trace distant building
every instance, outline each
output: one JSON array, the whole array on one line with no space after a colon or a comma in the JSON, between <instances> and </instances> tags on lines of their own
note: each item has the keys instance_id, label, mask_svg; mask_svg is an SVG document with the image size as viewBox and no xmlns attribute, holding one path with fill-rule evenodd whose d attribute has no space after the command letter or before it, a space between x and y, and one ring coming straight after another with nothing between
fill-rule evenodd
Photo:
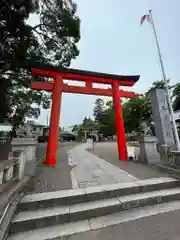
<instances>
[{"instance_id":1,"label":"distant building","mask_svg":"<svg viewBox=\"0 0 180 240\"><path fill-rule=\"evenodd\" d=\"M10 124L6 123L1 123L0 126L0 132L7 132L11 131L12 127Z\"/></svg>"},{"instance_id":2,"label":"distant building","mask_svg":"<svg viewBox=\"0 0 180 240\"><path fill-rule=\"evenodd\" d=\"M1 123L0 126L0 144L2 144L6 142L7 138L9 132L11 131L12 127L10 124L6 123Z\"/></svg>"},{"instance_id":3,"label":"distant building","mask_svg":"<svg viewBox=\"0 0 180 240\"><path fill-rule=\"evenodd\" d=\"M47 126L41 124L33 120L28 120L22 127L21 125L17 131L17 137L23 137L28 136L37 138L37 137L45 135L44 134L44 129L47 129Z\"/></svg>"}]
</instances>

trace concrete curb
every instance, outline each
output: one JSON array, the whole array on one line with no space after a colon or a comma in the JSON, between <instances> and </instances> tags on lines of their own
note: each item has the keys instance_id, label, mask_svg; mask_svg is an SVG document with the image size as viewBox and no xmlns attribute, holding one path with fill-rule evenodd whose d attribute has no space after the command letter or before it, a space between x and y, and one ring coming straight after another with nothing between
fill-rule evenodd
<instances>
[{"instance_id":1,"label":"concrete curb","mask_svg":"<svg viewBox=\"0 0 180 240\"><path fill-rule=\"evenodd\" d=\"M43 193L33 194L26 195L21 201L18 207L18 210L32 210L54 206L70 204L87 202L110 198L114 197L127 195L139 193L144 193L149 191L153 191L171 188L178 186L179 181L171 178L154 178L156 179L141 180L133 182L116 184L108 185L104 185L95 187L91 187L82 189L74 189Z\"/></svg>"},{"instance_id":2,"label":"concrete curb","mask_svg":"<svg viewBox=\"0 0 180 240\"><path fill-rule=\"evenodd\" d=\"M156 166L160 171L168 173L169 175L175 178L180 179L180 169L175 169L169 166L163 165L156 165Z\"/></svg>"}]
</instances>

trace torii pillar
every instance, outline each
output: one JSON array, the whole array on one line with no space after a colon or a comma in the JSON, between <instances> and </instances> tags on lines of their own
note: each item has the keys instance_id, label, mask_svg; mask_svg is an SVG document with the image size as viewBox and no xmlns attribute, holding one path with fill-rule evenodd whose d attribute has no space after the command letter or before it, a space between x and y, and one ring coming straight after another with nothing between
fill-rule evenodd
<instances>
[{"instance_id":1,"label":"torii pillar","mask_svg":"<svg viewBox=\"0 0 180 240\"><path fill-rule=\"evenodd\" d=\"M54 78L54 82L32 82L32 88L36 90L43 90L47 91L52 92L52 101L51 116L49 134L47 150L46 159L45 163L50 166L56 165L56 154L58 147L59 123L61 103L62 94L63 92L70 93L75 93L92 95L107 96L113 96L116 129L117 133L117 142L118 146L119 160L123 161L128 160L127 156L126 141L124 125L122 106L120 101L122 97L130 98L134 98L136 96L134 92L130 92L119 89L119 86L133 86L139 79L140 75L134 76L124 76L111 74L101 73L94 72L76 69L64 68L57 68L51 65L39 63L35 63L31 68L33 74L36 74L42 76ZM76 86L71 86L62 82L65 79L80 81L86 82L84 87ZM93 83L101 83L111 85L113 89L105 89L97 88L93 87Z\"/></svg>"},{"instance_id":2,"label":"torii pillar","mask_svg":"<svg viewBox=\"0 0 180 240\"><path fill-rule=\"evenodd\" d=\"M46 157L46 161L44 162L48 165L53 166L56 164L56 155L58 148L59 127L60 111L61 107L62 89L63 83L61 75L57 75L54 81L53 87L52 98L51 116L50 120L50 124L48 141Z\"/></svg>"},{"instance_id":3,"label":"torii pillar","mask_svg":"<svg viewBox=\"0 0 180 240\"><path fill-rule=\"evenodd\" d=\"M112 83L113 100L114 106L115 122L117 138L118 151L119 155L119 160L123 161L127 160L128 157L127 156L126 139L125 132L123 116L122 106L120 100L121 99L120 96L119 85L118 81L114 81L113 85Z\"/></svg>"}]
</instances>

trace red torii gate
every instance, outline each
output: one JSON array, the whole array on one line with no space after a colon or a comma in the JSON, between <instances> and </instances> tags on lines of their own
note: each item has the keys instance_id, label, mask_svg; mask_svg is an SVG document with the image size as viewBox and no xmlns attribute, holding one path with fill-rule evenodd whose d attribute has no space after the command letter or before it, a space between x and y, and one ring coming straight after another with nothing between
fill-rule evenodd
<instances>
[{"instance_id":1,"label":"red torii gate","mask_svg":"<svg viewBox=\"0 0 180 240\"><path fill-rule=\"evenodd\" d=\"M133 86L139 79L140 75L134 76L124 76L94 72L82 70L67 68L57 68L46 64L36 63L31 66L31 70L33 74L52 78L55 80L52 82L44 82L36 81L32 82L32 89L37 90L43 90L47 91L52 92L52 104L51 113L49 134L47 150L45 164L52 166L56 165L56 154L58 147L59 124L62 92L70 93L74 93L94 95L107 96L113 96L114 109L115 113L115 120L117 135L117 139L119 156L119 160L127 160L127 156L126 141L122 108L120 98L124 97L129 98L134 98L136 93L132 92L124 91L119 89L119 86ZM76 86L71 86L63 82L64 79L80 81L86 82L84 87ZM106 89L94 88L92 83L97 83L110 84L113 88Z\"/></svg>"}]
</instances>

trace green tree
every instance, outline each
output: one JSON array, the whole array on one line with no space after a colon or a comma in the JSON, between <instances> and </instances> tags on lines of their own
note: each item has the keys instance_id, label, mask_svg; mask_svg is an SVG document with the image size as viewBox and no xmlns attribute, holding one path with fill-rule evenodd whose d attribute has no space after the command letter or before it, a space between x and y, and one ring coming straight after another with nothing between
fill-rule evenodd
<instances>
[{"instance_id":1,"label":"green tree","mask_svg":"<svg viewBox=\"0 0 180 240\"><path fill-rule=\"evenodd\" d=\"M78 130L78 126L80 126L76 124L76 125L73 126L72 131L73 132L79 131Z\"/></svg>"},{"instance_id":2,"label":"green tree","mask_svg":"<svg viewBox=\"0 0 180 240\"><path fill-rule=\"evenodd\" d=\"M105 136L109 136L115 134L114 116L114 110L112 101L109 101L105 103L101 98L98 98L95 102L93 112L94 112L94 116L96 121L98 125L98 129L100 133L101 133Z\"/></svg>"},{"instance_id":3,"label":"green tree","mask_svg":"<svg viewBox=\"0 0 180 240\"><path fill-rule=\"evenodd\" d=\"M129 99L123 102L122 103L124 122L126 133L132 133L133 131L140 132L143 130L143 123L150 126L150 125L152 121L151 115L152 117L152 110L151 101L149 97L149 93L151 89L156 88L164 88L164 82L162 81L157 81L153 83L151 88L144 94L137 94L135 98L133 99ZM109 101L105 104L103 100L98 98L95 102L94 111L94 115L96 122L97 122L100 133L103 133L104 136L108 136L112 135L116 133L114 117L114 111L113 102ZM174 89L174 98L176 95L178 100L179 92L178 87L177 86L176 91Z\"/></svg>"},{"instance_id":4,"label":"green tree","mask_svg":"<svg viewBox=\"0 0 180 240\"><path fill-rule=\"evenodd\" d=\"M74 125L73 130L71 131L76 132L77 132L79 137L82 138L84 135L84 131L88 131L90 132L96 130L98 130L98 123L90 118L89 116L89 118L85 117L82 122L82 123L78 125Z\"/></svg>"},{"instance_id":5,"label":"green tree","mask_svg":"<svg viewBox=\"0 0 180 240\"><path fill-rule=\"evenodd\" d=\"M100 121L100 119L105 108L105 104L103 100L104 99L99 98L97 99L96 100L94 104L93 113L93 114L95 118L96 121Z\"/></svg>"},{"instance_id":6,"label":"green tree","mask_svg":"<svg viewBox=\"0 0 180 240\"><path fill-rule=\"evenodd\" d=\"M1 19L0 30L1 35L0 42L0 121L7 117L12 122L14 130L27 116L38 117L40 110L40 106L47 108L49 105L49 96L43 92L32 91L30 88L31 78L31 74L25 69L22 67L28 65L33 61L47 62L55 64L58 66L69 66L71 59L76 57L79 53L76 44L80 37L80 19L75 15L77 6L70 1L54 0L56 1L45 0L41 1L41 7L38 0L28 1L25 0L12 2L11 0L6 1L7 8L3 8L3 11L0 12L0 21ZM35 26L28 25L26 21L30 14L35 12L40 18L40 23ZM31 105L35 102L37 106ZM42 77L41 81L45 81Z\"/></svg>"},{"instance_id":7,"label":"green tree","mask_svg":"<svg viewBox=\"0 0 180 240\"><path fill-rule=\"evenodd\" d=\"M173 107L174 111L180 110L180 84L177 84L174 89L172 94L173 100Z\"/></svg>"},{"instance_id":8,"label":"green tree","mask_svg":"<svg viewBox=\"0 0 180 240\"><path fill-rule=\"evenodd\" d=\"M91 131L96 130L96 126L97 128L96 122L89 117L90 118L85 117L81 125L81 129L85 131Z\"/></svg>"},{"instance_id":9,"label":"green tree","mask_svg":"<svg viewBox=\"0 0 180 240\"><path fill-rule=\"evenodd\" d=\"M88 118L86 116L83 120L82 125L86 126L88 122Z\"/></svg>"},{"instance_id":10,"label":"green tree","mask_svg":"<svg viewBox=\"0 0 180 240\"><path fill-rule=\"evenodd\" d=\"M32 31L39 37L45 54L48 61L59 66L69 66L72 59L76 58L79 54L76 44L80 38L80 19L76 15L77 5L70 0L42 0L40 4L40 8L41 10L39 14L40 19L40 23L32 27Z\"/></svg>"},{"instance_id":11,"label":"green tree","mask_svg":"<svg viewBox=\"0 0 180 240\"><path fill-rule=\"evenodd\" d=\"M108 107L110 108L105 109L100 120L100 131L105 137L114 135L116 131L115 129L114 112L114 108L112 107Z\"/></svg>"},{"instance_id":12,"label":"green tree","mask_svg":"<svg viewBox=\"0 0 180 240\"><path fill-rule=\"evenodd\" d=\"M9 100L10 92L11 84L12 86L11 76L14 70L18 69L22 64L26 58L29 45L36 41L32 34L31 29L24 21L29 17L29 14L34 12L37 8L37 1L14 1L8 0L2 2L1 6L0 17L0 23L1 21L0 28L0 118L1 122L4 118L8 118L9 111L10 105Z\"/></svg>"},{"instance_id":13,"label":"green tree","mask_svg":"<svg viewBox=\"0 0 180 240\"><path fill-rule=\"evenodd\" d=\"M123 112L125 128L127 133L131 133L133 131L139 132L142 130L141 127L142 122L146 122L150 121L151 113L152 115L151 109L151 105L148 98L147 100L146 97L142 94L138 94L136 97L136 98L128 100L128 101L123 104Z\"/></svg>"},{"instance_id":14,"label":"green tree","mask_svg":"<svg viewBox=\"0 0 180 240\"><path fill-rule=\"evenodd\" d=\"M123 105L123 112L124 116L125 128L127 133L131 133L133 131L140 132L142 129L142 123L144 123L149 126L152 120L151 115L152 117L152 110L151 101L149 97L149 93L152 89L156 88L160 89L164 89L165 87L164 81L156 81L152 83L152 87L144 94L138 94L137 93L136 98L126 101ZM169 85L169 81L168 79L168 83ZM170 84L169 87L170 88L171 88Z\"/></svg>"},{"instance_id":15,"label":"green tree","mask_svg":"<svg viewBox=\"0 0 180 240\"><path fill-rule=\"evenodd\" d=\"M156 81L152 83L152 87L150 87L150 89L144 94L147 95L148 95L151 90L154 89L165 89L165 84L163 80L159 80L161 81ZM170 82L169 78L167 81L168 87L170 89L171 89L171 85L169 84Z\"/></svg>"},{"instance_id":16,"label":"green tree","mask_svg":"<svg viewBox=\"0 0 180 240\"><path fill-rule=\"evenodd\" d=\"M10 108L12 113L9 117L9 121L12 125L13 127L11 135L13 137L17 136L16 135L16 131L19 125L20 125L25 122L26 117L30 118L35 117L33 118L38 118L40 114L40 108L44 108L45 109L49 108L50 104L50 98L48 94L42 91L37 91L33 90L30 88L21 86L21 88L15 85L13 85L11 89L11 93L12 93L9 100L11 104Z\"/></svg>"}]
</instances>

